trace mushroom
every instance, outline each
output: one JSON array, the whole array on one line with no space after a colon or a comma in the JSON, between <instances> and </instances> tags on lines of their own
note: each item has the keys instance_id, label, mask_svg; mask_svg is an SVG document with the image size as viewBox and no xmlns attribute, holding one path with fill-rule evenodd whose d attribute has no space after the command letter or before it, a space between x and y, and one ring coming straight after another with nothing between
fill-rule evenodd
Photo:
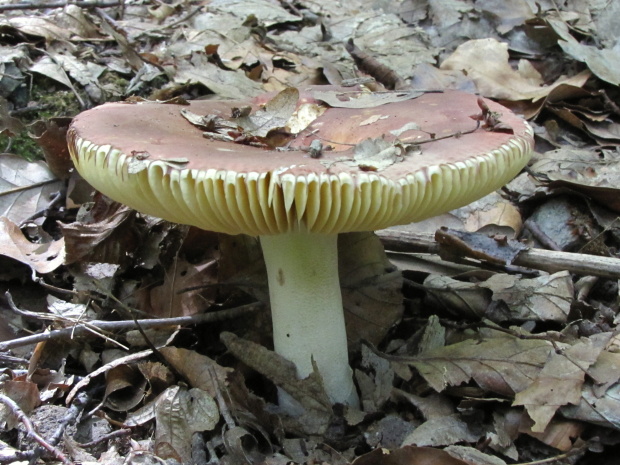
<instances>
[{"instance_id":1,"label":"mushroom","mask_svg":"<svg viewBox=\"0 0 620 465\"><path fill-rule=\"evenodd\" d=\"M143 213L216 232L259 236L268 273L275 351L295 364L299 378L305 378L317 367L331 402L359 406L359 402L348 360L346 331L338 273L337 237L340 232L369 231L417 221L457 208L492 192L513 178L530 159L534 135L528 123L499 104L465 93L453 91L426 93L412 99L387 99L350 88L304 89L296 108L319 105L318 99L330 100L332 107L324 104L314 120L281 149L268 148L246 137L239 143L208 133L187 121L181 111L235 123L230 114L250 104L254 112L267 97L246 101L203 100L184 105L153 103L109 103L77 115L68 132L69 147L77 171L97 190ZM287 403L282 393L279 402Z\"/></svg>"}]
</instances>

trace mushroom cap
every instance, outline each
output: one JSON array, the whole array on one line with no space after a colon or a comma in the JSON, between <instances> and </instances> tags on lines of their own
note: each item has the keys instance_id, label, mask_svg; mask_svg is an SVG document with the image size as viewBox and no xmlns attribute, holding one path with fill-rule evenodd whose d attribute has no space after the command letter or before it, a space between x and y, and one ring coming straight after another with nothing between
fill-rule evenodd
<instances>
[{"instance_id":1,"label":"mushroom cap","mask_svg":"<svg viewBox=\"0 0 620 465\"><path fill-rule=\"evenodd\" d=\"M342 232L372 230L418 221L467 204L499 188L515 176L530 159L533 143L533 131L525 121L497 103L484 99L490 111L499 113L502 124L511 128L512 133L487 130L472 119L472 115L481 114L477 96L461 92L447 91L424 94L416 98L367 108L329 107L293 139L287 151L211 139L181 115L181 110L230 119L232 110L249 105L256 111L265 98L248 101L232 100L203 100L184 105L156 103L108 103L85 112L75 118L68 133L70 151L77 171L100 192L141 212L179 223L194 225L207 230L232 234L266 235L297 231L331 234ZM319 104L312 96L317 87L302 91L298 106ZM326 150L315 159L305 150L318 137ZM380 151L388 161L376 168L372 160Z\"/></svg>"}]
</instances>

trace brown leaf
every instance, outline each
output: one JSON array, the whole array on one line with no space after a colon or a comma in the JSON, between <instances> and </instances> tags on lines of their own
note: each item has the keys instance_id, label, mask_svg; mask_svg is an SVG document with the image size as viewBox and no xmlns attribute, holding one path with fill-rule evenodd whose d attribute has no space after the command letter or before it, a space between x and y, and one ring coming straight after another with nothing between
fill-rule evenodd
<instances>
[{"instance_id":1,"label":"brown leaf","mask_svg":"<svg viewBox=\"0 0 620 465\"><path fill-rule=\"evenodd\" d=\"M513 405L523 405L532 419L535 423L531 429L535 432L543 432L559 407L569 404L575 405L579 404L586 373L590 366L596 362L603 348L600 344L595 346L590 339L584 339L569 347L561 353L552 352L549 359L539 374L527 388L517 393Z\"/></svg>"},{"instance_id":2,"label":"brown leaf","mask_svg":"<svg viewBox=\"0 0 620 465\"><path fill-rule=\"evenodd\" d=\"M97 261L105 263L122 263L128 258L124 250L133 250L136 246L135 238L131 226L135 218L136 212L117 203L106 205L102 200L100 206L104 211L100 212L96 208L92 211L81 221L60 225L66 244L66 263L70 264L80 261Z\"/></svg>"},{"instance_id":3,"label":"brown leaf","mask_svg":"<svg viewBox=\"0 0 620 465\"><path fill-rule=\"evenodd\" d=\"M372 233L342 233L338 239L339 261L339 270L349 345L354 347L362 338L376 345L382 340L389 330L402 316L403 309L402 300L402 275L388 260L380 240Z\"/></svg>"},{"instance_id":4,"label":"brown leaf","mask_svg":"<svg viewBox=\"0 0 620 465\"><path fill-rule=\"evenodd\" d=\"M486 97L515 101L516 100L537 100L545 97L556 87L561 84L569 84L580 87L585 84L590 75L587 71L578 74L570 78L560 78L555 83L546 86L542 77L527 60L521 60L516 71L509 65L508 44L492 38L484 39L471 40L460 45L449 58L443 61L440 68L451 70L463 70L475 83L480 93Z\"/></svg>"},{"instance_id":5,"label":"brown leaf","mask_svg":"<svg viewBox=\"0 0 620 465\"><path fill-rule=\"evenodd\" d=\"M213 398L204 391L197 388L189 389L178 386L172 386L162 393L154 402L156 425L155 449L160 458L180 458L182 463L192 463L191 436L196 432L210 431L217 425L220 416L217 405Z\"/></svg>"},{"instance_id":6,"label":"brown leaf","mask_svg":"<svg viewBox=\"0 0 620 465\"><path fill-rule=\"evenodd\" d=\"M265 138L270 131L280 129L285 129L287 123L295 111L299 97L299 91L295 88L289 87L276 94L272 99L267 102L263 108L250 115L238 118L235 121L247 134L261 138Z\"/></svg>"},{"instance_id":7,"label":"brown leaf","mask_svg":"<svg viewBox=\"0 0 620 465\"><path fill-rule=\"evenodd\" d=\"M151 308L149 314L158 317L170 317L192 315L204 311L210 304L215 291L213 287L210 292L205 292L205 287L216 282L217 268L215 260L209 259L199 264L193 264L181 258L173 262L166 272L164 283L160 286L153 287L150 293Z\"/></svg>"},{"instance_id":8,"label":"brown leaf","mask_svg":"<svg viewBox=\"0 0 620 465\"><path fill-rule=\"evenodd\" d=\"M27 265L35 271L39 273L49 273L56 269L64 263L65 253L65 242L64 238L51 242L39 244L28 241L17 225L3 216L0 220L0 254L14 259Z\"/></svg>"},{"instance_id":9,"label":"brown leaf","mask_svg":"<svg viewBox=\"0 0 620 465\"><path fill-rule=\"evenodd\" d=\"M212 397L216 397L219 386L227 386L227 379L228 375L232 370L219 365L210 358L190 350L174 347L159 348L160 352L173 367L178 372L189 382L191 387L199 388L205 391Z\"/></svg>"},{"instance_id":10,"label":"brown leaf","mask_svg":"<svg viewBox=\"0 0 620 465\"><path fill-rule=\"evenodd\" d=\"M474 380L480 387L502 395L510 396L527 388L530 384L532 379L536 378L544 366L553 348L550 342L538 339L520 339L510 336L477 340L468 340L423 353L415 357L411 357L408 363L414 366L436 392L441 392L448 386L455 386Z\"/></svg>"},{"instance_id":11,"label":"brown leaf","mask_svg":"<svg viewBox=\"0 0 620 465\"><path fill-rule=\"evenodd\" d=\"M0 159L0 215L7 218L16 223L21 223L49 206L53 196L64 188L64 184L61 180L57 179L43 161L30 162L19 156L11 154L1 154Z\"/></svg>"},{"instance_id":12,"label":"brown leaf","mask_svg":"<svg viewBox=\"0 0 620 465\"><path fill-rule=\"evenodd\" d=\"M351 90L346 92L338 91L314 91L312 94L313 98L323 101L332 107L337 108L372 108L391 103L409 100L418 97L424 93L412 90L385 92L375 92L371 93Z\"/></svg>"}]
</instances>

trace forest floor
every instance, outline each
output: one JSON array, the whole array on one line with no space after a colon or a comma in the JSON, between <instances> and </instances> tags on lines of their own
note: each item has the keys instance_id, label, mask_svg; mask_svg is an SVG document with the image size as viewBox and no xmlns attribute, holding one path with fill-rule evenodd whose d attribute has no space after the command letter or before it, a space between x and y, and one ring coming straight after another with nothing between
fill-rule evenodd
<instances>
[{"instance_id":1,"label":"forest floor","mask_svg":"<svg viewBox=\"0 0 620 465\"><path fill-rule=\"evenodd\" d=\"M300 0L124 1L24 2L5 0L0 5L0 338L0 463L124 463L398 465L617 464L620 450L620 283L620 2L613 0ZM272 350L266 274L256 238L211 233L142 215L95 192L74 171L64 136L73 116L106 102L140 98L149 100L242 99L308 86L365 81L371 90L466 91L494 100L526 118L535 132L535 152L527 168L504 188L468 206L421 222L371 233L344 233L339 239L339 262L352 365L362 402L361 409L321 403L314 385L302 383L296 393L307 413L292 419L277 409L277 387L283 383L279 358Z\"/></svg>"}]
</instances>

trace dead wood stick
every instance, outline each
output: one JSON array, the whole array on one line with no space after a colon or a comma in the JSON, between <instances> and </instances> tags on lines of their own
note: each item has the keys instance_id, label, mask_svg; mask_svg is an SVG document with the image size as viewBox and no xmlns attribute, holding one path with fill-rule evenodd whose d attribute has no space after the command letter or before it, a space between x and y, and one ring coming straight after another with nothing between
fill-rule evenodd
<instances>
[{"instance_id":1,"label":"dead wood stick","mask_svg":"<svg viewBox=\"0 0 620 465\"><path fill-rule=\"evenodd\" d=\"M565 270L580 275L589 275L616 279L620 279L620 258L598 256L576 253L531 248L520 253L513 261L514 265L542 270L552 273ZM398 252L439 254L440 245L436 243L432 234L417 234L396 230L388 229L376 232L387 250Z\"/></svg>"},{"instance_id":2,"label":"dead wood stick","mask_svg":"<svg viewBox=\"0 0 620 465\"><path fill-rule=\"evenodd\" d=\"M0 11L17 10L30 10L39 9L62 8L70 4L85 8L93 7L104 8L120 6L123 2L119 1L106 2L93 0L84 0L82 1L67 1L47 3L43 2L37 3L21 3L0 5Z\"/></svg>"},{"instance_id":3,"label":"dead wood stick","mask_svg":"<svg viewBox=\"0 0 620 465\"><path fill-rule=\"evenodd\" d=\"M136 322L132 320L110 321L92 320L82 324L38 334L23 337L0 343L0 351L5 351L14 348L54 339L79 336L86 334L92 334L92 328L96 328L100 330L115 331L126 331L132 329L136 329ZM189 325L220 321L239 317L255 311L262 307L262 303L253 303L245 305L215 312L196 315L172 318L150 319L145 319L137 320L141 327L145 329L150 328L156 328L170 326L185 326Z\"/></svg>"},{"instance_id":4,"label":"dead wood stick","mask_svg":"<svg viewBox=\"0 0 620 465\"><path fill-rule=\"evenodd\" d=\"M57 459L64 464L71 465L72 463L61 450L50 444L41 436L37 432L32 422L31 421L17 403L7 396L3 394L0 394L0 402L7 406L11 412L24 426L28 435L54 456Z\"/></svg>"}]
</instances>

